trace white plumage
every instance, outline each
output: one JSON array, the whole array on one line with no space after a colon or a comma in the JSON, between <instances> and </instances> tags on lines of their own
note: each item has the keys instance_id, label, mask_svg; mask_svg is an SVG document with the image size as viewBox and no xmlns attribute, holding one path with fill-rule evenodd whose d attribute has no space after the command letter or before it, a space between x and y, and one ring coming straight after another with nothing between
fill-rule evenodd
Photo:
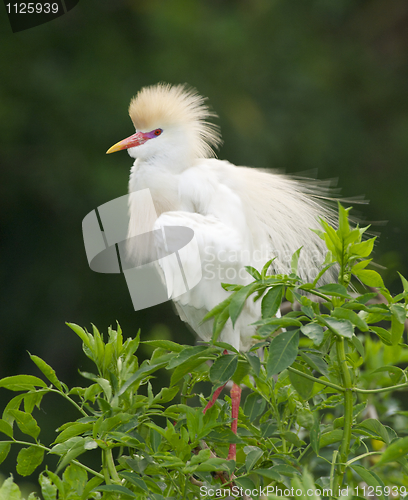
<instances>
[{"instance_id":1,"label":"white plumage","mask_svg":"<svg viewBox=\"0 0 408 500\"><path fill-rule=\"evenodd\" d=\"M325 251L324 242L309 229L318 227L318 216L333 220L333 212L324 204L325 184L310 180L300 180L272 172L237 166L214 158L213 148L221 143L217 127L205 120L214 116L197 93L182 86L158 85L142 89L130 103L129 112L137 133L112 147L108 152L127 148L130 156L136 159L131 169L129 191L150 190L158 217L142 203L130 201L129 212L130 216L129 237L163 226L187 226L193 229L201 256L203 277L199 284L176 299L175 304L181 319L189 324L202 340L211 340L212 322L200 323L205 314L229 295L221 286L221 282L248 284L252 279L243 269L248 265L260 269L268 259L276 257L272 265L275 273L290 273L291 255L302 246L298 272L302 278L313 279L324 259ZM260 317L260 303L249 300L233 329L230 320L226 325L219 339L243 351L250 348L255 330L251 324ZM163 271L167 282L174 282L177 270L167 266Z\"/></svg>"}]
</instances>

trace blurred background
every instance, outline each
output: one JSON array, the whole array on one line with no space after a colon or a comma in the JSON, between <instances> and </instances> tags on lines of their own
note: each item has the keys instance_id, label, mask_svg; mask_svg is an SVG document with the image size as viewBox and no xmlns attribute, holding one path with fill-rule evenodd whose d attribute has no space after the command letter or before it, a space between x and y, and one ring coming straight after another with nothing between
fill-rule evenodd
<instances>
[{"instance_id":1,"label":"blurred background","mask_svg":"<svg viewBox=\"0 0 408 500\"><path fill-rule=\"evenodd\" d=\"M26 352L40 356L55 368L60 379L69 384L82 383L77 370L87 367L79 339L65 324L66 320L90 328L93 322L103 333L118 320L126 336L134 336L140 327L144 338L167 338L190 344L195 339L174 313L169 303L134 313L123 275L96 274L89 269L83 244L81 222L86 214L101 204L125 194L132 159L124 152L106 156L105 151L113 144L135 132L126 111L131 97L143 86L160 82L187 83L209 98L209 104L218 114L224 143L217 155L236 164L277 169L293 174L313 170L320 179L337 178L343 197L365 196L371 203L358 207L359 216L367 222L388 221L385 225L374 225L373 230L381 233L375 252L375 261L382 266L385 282L395 294L401 288L396 270L408 277L408 64L408 3L404 0L337 0L210 0L200 1L180 0L80 0L79 5L57 20L13 35L5 11L0 9L0 173L1 285L0 378L20 373L39 374ZM0 409L8 401L10 394L0 390Z\"/></svg>"}]
</instances>

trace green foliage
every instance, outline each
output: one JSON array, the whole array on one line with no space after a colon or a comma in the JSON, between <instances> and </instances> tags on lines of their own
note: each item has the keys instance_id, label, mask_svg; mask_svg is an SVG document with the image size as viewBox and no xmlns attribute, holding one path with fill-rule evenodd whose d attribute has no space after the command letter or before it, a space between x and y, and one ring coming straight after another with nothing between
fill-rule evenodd
<instances>
[{"instance_id":1,"label":"green foliage","mask_svg":"<svg viewBox=\"0 0 408 500\"><path fill-rule=\"evenodd\" d=\"M293 256L291 275L268 275L269 261L261 272L248 268L254 281L246 287L229 285L230 297L206 316L214 319L213 345L184 346L165 340L147 341L154 350L150 358L140 363L137 355L141 336L124 340L121 328L109 329L106 341L94 325L91 333L74 324L68 324L82 341L84 353L95 365L94 373L81 372L88 384L83 387L67 388L52 368L37 356L30 356L47 381L31 375L8 377L0 381L0 386L18 393L7 405L0 420L0 459L4 461L13 443L21 446L17 459L17 473L22 476L30 475L41 466L45 453L58 455L59 463L55 473L47 469L38 476L43 500L127 499L192 499L233 494L238 498L282 498L281 490L290 498L339 498L339 489L348 487L358 498L362 480L383 499L392 491L405 492L408 485L408 454L407 412L400 412L393 393L407 390L408 347L402 339L407 315L408 282L401 276L403 291L393 298L376 271L367 269L374 239L362 240L365 229L349 227L348 210L339 207L339 226L337 230L323 222L319 235L329 248L323 270L313 283L305 283L296 275L299 251ZM217 339L227 318L237 319L246 300L262 299L262 318L258 320L257 342L249 352L241 353ZM54 442L47 446L40 441L41 427L33 415L41 406L42 398L51 393L57 394L73 405L79 413L76 421L62 423ZM197 384L207 380L219 388L231 379L242 385L245 397L239 412L237 435L231 431L230 398L220 399L204 414L205 400ZM0 498L21 500L21 491L10 476L0 488ZM170 385L154 393L151 378L160 377L163 370L172 370ZM338 283L319 284L319 280L334 265L339 272ZM290 298L293 310L280 318L275 315L284 297ZM99 453L100 465L96 471L85 465L87 453ZM355 287L378 285L369 293L353 293L348 285L356 278ZM230 443L237 445L236 461L227 459ZM261 347L264 355L256 355Z\"/></svg>"}]
</instances>

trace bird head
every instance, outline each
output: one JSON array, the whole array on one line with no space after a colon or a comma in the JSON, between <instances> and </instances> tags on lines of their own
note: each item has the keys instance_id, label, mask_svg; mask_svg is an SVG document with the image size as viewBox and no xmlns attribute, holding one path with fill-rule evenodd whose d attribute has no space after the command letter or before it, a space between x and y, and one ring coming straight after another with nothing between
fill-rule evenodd
<instances>
[{"instance_id":1,"label":"bird head","mask_svg":"<svg viewBox=\"0 0 408 500\"><path fill-rule=\"evenodd\" d=\"M128 150L130 156L147 160L154 158L165 158L179 161L181 157L187 160L191 160L197 158L214 156L213 147L217 147L222 141L217 126L207 121L207 118L217 116L204 104L205 100L194 89L189 89L184 85L173 86L166 84L156 84L158 85L142 88L130 102L129 114L136 129L136 133L112 146L106 153L110 153L124 149Z\"/></svg>"}]
</instances>

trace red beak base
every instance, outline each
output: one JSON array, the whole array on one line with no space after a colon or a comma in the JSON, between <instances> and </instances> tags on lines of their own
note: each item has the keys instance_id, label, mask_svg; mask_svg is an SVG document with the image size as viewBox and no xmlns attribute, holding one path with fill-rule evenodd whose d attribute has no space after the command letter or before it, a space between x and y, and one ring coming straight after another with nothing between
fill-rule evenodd
<instances>
[{"instance_id":1,"label":"red beak base","mask_svg":"<svg viewBox=\"0 0 408 500\"><path fill-rule=\"evenodd\" d=\"M149 138L142 132L137 132L131 136L117 143L107 150L106 155L120 150L132 148L140 145L146 142Z\"/></svg>"}]
</instances>

